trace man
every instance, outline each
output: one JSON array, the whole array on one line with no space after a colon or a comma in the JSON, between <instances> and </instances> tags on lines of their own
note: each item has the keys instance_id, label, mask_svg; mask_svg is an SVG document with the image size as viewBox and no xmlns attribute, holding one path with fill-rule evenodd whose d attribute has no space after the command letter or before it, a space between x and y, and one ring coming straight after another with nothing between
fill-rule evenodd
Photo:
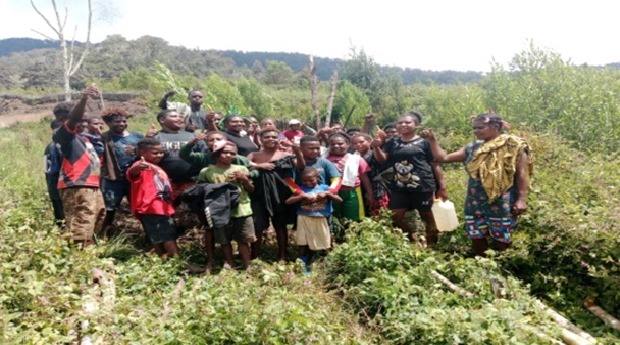
<instances>
[{"instance_id":1,"label":"man","mask_svg":"<svg viewBox=\"0 0 620 345\"><path fill-rule=\"evenodd\" d=\"M90 96L98 95L99 91L94 85L83 90L82 98L72 109L63 125L53 134L53 139L60 147L63 157L58 183L58 187L64 209L67 229L72 240L76 243L85 246L93 244L95 239L94 235L100 231L105 213L102 194L99 188L100 172L100 161L97 153L91 142L78 131L83 118L87 101Z\"/></svg>"},{"instance_id":2,"label":"man","mask_svg":"<svg viewBox=\"0 0 620 345\"><path fill-rule=\"evenodd\" d=\"M206 116L207 113L201 108L204 100L204 94L199 90L192 90L188 95L188 99L190 104L188 109L187 104L179 102L168 102L168 98L177 93L176 90L172 89L165 94L159 102L158 105L163 111L168 109L176 111L184 117L185 123L185 131L192 133L196 130L206 130L208 127Z\"/></svg>"},{"instance_id":3,"label":"man","mask_svg":"<svg viewBox=\"0 0 620 345\"><path fill-rule=\"evenodd\" d=\"M106 217L103 224L103 228L109 236L113 235L110 228L114 219L115 214L125 196L129 202L129 195L131 187L130 182L125 178L128 167L136 160L136 149L138 141L143 138L142 134L135 132L131 132L127 131L127 121L130 116L125 110L118 108L109 108L102 112L101 117L108 127L110 129L102 135L102 139L104 147L104 163L102 167L102 190L104 197L106 212Z\"/></svg>"}]
</instances>

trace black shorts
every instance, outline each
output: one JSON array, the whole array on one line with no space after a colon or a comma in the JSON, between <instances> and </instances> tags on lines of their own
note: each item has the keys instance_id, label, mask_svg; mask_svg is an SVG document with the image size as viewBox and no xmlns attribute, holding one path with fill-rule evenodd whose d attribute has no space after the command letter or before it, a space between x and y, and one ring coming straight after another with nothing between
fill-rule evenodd
<instances>
[{"instance_id":1,"label":"black shorts","mask_svg":"<svg viewBox=\"0 0 620 345\"><path fill-rule=\"evenodd\" d=\"M168 216L144 214L140 216L142 225L149 239L152 244L160 244L169 241L173 241L177 239L177 232L172 217Z\"/></svg>"},{"instance_id":2,"label":"black shorts","mask_svg":"<svg viewBox=\"0 0 620 345\"><path fill-rule=\"evenodd\" d=\"M402 209L424 211L429 211L432 209L434 192L409 192L392 189L388 207L392 210Z\"/></svg>"},{"instance_id":3,"label":"black shorts","mask_svg":"<svg viewBox=\"0 0 620 345\"><path fill-rule=\"evenodd\" d=\"M255 201L252 206L254 225L257 234L261 234L264 230L269 229L270 221L276 231L282 230L286 230L287 224L292 224L296 217L295 208L288 205L281 211L275 213L271 218L268 213L268 212L263 205Z\"/></svg>"}]
</instances>

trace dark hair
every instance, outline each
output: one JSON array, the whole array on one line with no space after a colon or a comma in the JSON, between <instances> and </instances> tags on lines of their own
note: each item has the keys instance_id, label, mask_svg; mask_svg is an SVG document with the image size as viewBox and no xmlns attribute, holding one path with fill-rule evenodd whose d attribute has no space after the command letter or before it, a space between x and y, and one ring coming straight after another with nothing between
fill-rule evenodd
<instances>
[{"instance_id":1,"label":"dark hair","mask_svg":"<svg viewBox=\"0 0 620 345\"><path fill-rule=\"evenodd\" d=\"M137 144L137 148L139 152L140 151L148 149L152 147L161 145L161 143L156 139L148 137L147 137L140 139Z\"/></svg>"},{"instance_id":2,"label":"dark hair","mask_svg":"<svg viewBox=\"0 0 620 345\"><path fill-rule=\"evenodd\" d=\"M53 109L53 113L55 117L60 118L64 118L68 117L69 114L74 105L74 102L70 101L65 101L57 103Z\"/></svg>"},{"instance_id":3,"label":"dark hair","mask_svg":"<svg viewBox=\"0 0 620 345\"><path fill-rule=\"evenodd\" d=\"M358 137L362 137L367 140L370 141L374 140L373 139L371 136L365 133L358 133L352 137L352 141L353 140Z\"/></svg>"},{"instance_id":4,"label":"dark hair","mask_svg":"<svg viewBox=\"0 0 620 345\"><path fill-rule=\"evenodd\" d=\"M346 132L349 136L351 132L361 132L361 129L357 127L350 127L346 129Z\"/></svg>"},{"instance_id":5,"label":"dark hair","mask_svg":"<svg viewBox=\"0 0 620 345\"><path fill-rule=\"evenodd\" d=\"M188 98L191 98L191 94L195 92L199 92L204 95L202 91L202 90L195 88L191 90L188 93Z\"/></svg>"},{"instance_id":6,"label":"dark hair","mask_svg":"<svg viewBox=\"0 0 620 345\"><path fill-rule=\"evenodd\" d=\"M125 110L121 108L112 107L104 110L101 113L101 118L107 123L111 122L113 121L115 117L121 116L126 117L130 117L129 113Z\"/></svg>"},{"instance_id":7,"label":"dark hair","mask_svg":"<svg viewBox=\"0 0 620 345\"><path fill-rule=\"evenodd\" d=\"M98 119L102 120L101 119L103 118L99 115L95 114L91 114L87 116L83 119L85 120L89 123L87 124L91 124L93 120Z\"/></svg>"},{"instance_id":8,"label":"dark hair","mask_svg":"<svg viewBox=\"0 0 620 345\"><path fill-rule=\"evenodd\" d=\"M53 131L54 130L61 127L63 124L63 122L56 120L52 120L50 123L50 127Z\"/></svg>"},{"instance_id":9,"label":"dark hair","mask_svg":"<svg viewBox=\"0 0 620 345\"><path fill-rule=\"evenodd\" d=\"M307 176L311 174L315 174L317 175L319 174L317 169L313 167L308 166L306 167L305 167L301 174L303 176Z\"/></svg>"},{"instance_id":10,"label":"dark hair","mask_svg":"<svg viewBox=\"0 0 620 345\"><path fill-rule=\"evenodd\" d=\"M396 123L392 122L391 122L387 124L383 127L383 131L385 131L390 128L392 128L396 129Z\"/></svg>"},{"instance_id":11,"label":"dark hair","mask_svg":"<svg viewBox=\"0 0 620 345\"><path fill-rule=\"evenodd\" d=\"M243 117L241 115L237 114L229 114L222 119L222 124L223 122L224 126L227 126L233 117L238 117L243 120Z\"/></svg>"},{"instance_id":12,"label":"dark hair","mask_svg":"<svg viewBox=\"0 0 620 345\"><path fill-rule=\"evenodd\" d=\"M300 146L302 146L306 144L306 143L315 142L320 142L319 138L318 138L314 136L303 136L300 140Z\"/></svg>"},{"instance_id":13,"label":"dark hair","mask_svg":"<svg viewBox=\"0 0 620 345\"><path fill-rule=\"evenodd\" d=\"M350 144L350 137L346 133L340 132L335 132L328 136L328 142L330 142L332 138L336 137L340 137L344 139L346 142Z\"/></svg>"},{"instance_id":14,"label":"dark hair","mask_svg":"<svg viewBox=\"0 0 620 345\"><path fill-rule=\"evenodd\" d=\"M419 125L422 123L422 116L420 113L413 111L409 111L402 115L401 118L408 117L412 117L418 126Z\"/></svg>"},{"instance_id":15,"label":"dark hair","mask_svg":"<svg viewBox=\"0 0 620 345\"><path fill-rule=\"evenodd\" d=\"M206 138L208 141L208 138L215 134L219 134L225 137L226 139L226 136L224 132L220 131L210 131L205 134L207 134Z\"/></svg>"},{"instance_id":16,"label":"dark hair","mask_svg":"<svg viewBox=\"0 0 620 345\"><path fill-rule=\"evenodd\" d=\"M263 134L266 133L273 132L278 134L279 136L280 132L280 131L274 128L269 128L265 129L262 129L259 133L258 135L261 137L263 137Z\"/></svg>"},{"instance_id":17,"label":"dark hair","mask_svg":"<svg viewBox=\"0 0 620 345\"><path fill-rule=\"evenodd\" d=\"M161 110L157 115L156 118L158 122L163 119L165 119L168 115L169 114L173 112L177 112L176 110L172 109Z\"/></svg>"},{"instance_id":18,"label":"dark hair","mask_svg":"<svg viewBox=\"0 0 620 345\"><path fill-rule=\"evenodd\" d=\"M474 118L474 122L478 122L479 121L483 123L488 125L495 124L497 125L499 130L502 130L507 124L503 118L499 115L494 113L484 113L478 115Z\"/></svg>"}]
</instances>

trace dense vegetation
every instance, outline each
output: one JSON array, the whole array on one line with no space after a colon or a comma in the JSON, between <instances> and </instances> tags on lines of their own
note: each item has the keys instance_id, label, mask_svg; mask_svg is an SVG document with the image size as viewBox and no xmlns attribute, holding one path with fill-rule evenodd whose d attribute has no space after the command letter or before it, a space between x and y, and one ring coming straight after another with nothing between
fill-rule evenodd
<instances>
[{"instance_id":1,"label":"dense vegetation","mask_svg":"<svg viewBox=\"0 0 620 345\"><path fill-rule=\"evenodd\" d=\"M558 329L533 306L533 295L559 310L603 343L620 343L620 337L581 306L588 297L617 317L620 313L620 269L619 204L618 139L620 127L620 71L571 65L558 55L533 46L515 56L508 68L498 66L476 84L436 85L405 85L396 75L383 72L372 59L359 51L344 64L334 106L335 118L359 125L365 112L376 111L383 123L405 110L416 109L425 113L424 126L435 129L443 147L454 150L472 139L469 116L486 110L489 105L506 118L530 143L536 167L529 199L529 211L520 220L512 249L486 260L472 259L464 232L445 233L434 250L418 250L403 240L385 220L366 221L353 228L347 242L318 263L312 277L304 277L296 265L260 264L246 273L221 272L212 276L188 276L184 260L201 262L204 257L196 244L185 242L183 260L166 262L142 254L131 239L104 244L79 253L58 238L58 232L53 228L38 159L50 134L47 123L23 124L0 130L0 161L12 163L0 166L0 316L1 343L57 343L74 341L79 334L90 334L106 343L152 342L157 343L380 343L478 344L542 343L539 332L557 339ZM106 90L140 91L151 106L168 87L201 86L207 91L206 102L214 108L226 110L233 105L248 115L311 118L307 77L273 62L269 81L248 75L231 78L214 74L205 78L178 74L157 61L152 66L134 69L112 78L91 78ZM450 196L458 206L463 203L465 174L460 166L446 167ZM98 268L114 279L115 294L99 294L90 277L92 268ZM469 299L452 292L431 276L431 270L442 274L476 296ZM504 281L508 299L496 299L488 281ZM145 131L153 116L137 116L130 126ZM89 314L83 308L90 298L100 298L98 311ZM330 85L320 84L320 107L323 114ZM80 330L79 324L86 318L91 322L88 330Z\"/></svg>"}]
</instances>

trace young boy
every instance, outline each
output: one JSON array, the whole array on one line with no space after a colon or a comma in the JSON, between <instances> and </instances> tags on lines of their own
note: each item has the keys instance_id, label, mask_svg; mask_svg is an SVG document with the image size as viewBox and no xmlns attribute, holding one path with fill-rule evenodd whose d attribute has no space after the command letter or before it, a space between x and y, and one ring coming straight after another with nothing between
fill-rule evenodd
<instances>
[{"instance_id":1,"label":"young boy","mask_svg":"<svg viewBox=\"0 0 620 345\"><path fill-rule=\"evenodd\" d=\"M260 151L251 153L248 158L254 165L254 169L259 170L260 174L254 179L256 188L255 192L252 197L252 205L257 241L252 244L252 258L258 258L262 242L263 232L268 229L271 221L276 233L279 261L285 261L287 256L288 235L287 224L293 223L294 219L293 209L282 204L293 192L290 187L293 180L295 169L303 170L305 163L298 144L290 143L295 156L278 150L280 132L274 128L268 128L261 131L259 135L262 143Z\"/></svg>"},{"instance_id":2,"label":"young boy","mask_svg":"<svg viewBox=\"0 0 620 345\"><path fill-rule=\"evenodd\" d=\"M306 167L301 174L301 179L302 183L301 188L304 194L293 196L286 200L287 205L299 203L297 213L297 226L296 241L299 247L300 260L302 260L306 266L306 272L309 272L309 267L312 251L317 251L331 248L331 236L327 218L332 214L332 201L340 203L343 200L337 195L329 191L330 187L324 184L319 184L319 174L316 168L310 167Z\"/></svg>"},{"instance_id":3,"label":"young boy","mask_svg":"<svg viewBox=\"0 0 620 345\"><path fill-rule=\"evenodd\" d=\"M244 268L248 268L250 264L250 244L256 241L252 216L252 211L249 193L253 192L254 186L249 176L249 170L243 166L232 164L237 156L237 147L233 142L227 141L217 141L213 147L213 156L216 160L215 165L211 165L200 172L197 182L222 183L232 183L238 186L240 194L239 202L238 206L234 207L231 212L230 222L227 226L213 229L209 229L206 231L213 231L215 241L221 245L225 261L224 268L231 268L234 266L233 257L233 252L231 243L233 240L237 242L239 251L243 264ZM213 261L213 256L209 256L207 267L212 267Z\"/></svg>"},{"instance_id":4,"label":"young boy","mask_svg":"<svg viewBox=\"0 0 620 345\"><path fill-rule=\"evenodd\" d=\"M165 172L157 165L164 156L164 149L158 140L151 138L144 138L137 142L138 152L141 159L137 161L127 170L126 175L131 184L131 198L130 207L135 217L140 220L149 239L154 246L155 252L163 258L177 256L179 252L176 242L177 234L172 217L174 213L174 208L172 204L172 191L169 179Z\"/></svg>"}]
</instances>

